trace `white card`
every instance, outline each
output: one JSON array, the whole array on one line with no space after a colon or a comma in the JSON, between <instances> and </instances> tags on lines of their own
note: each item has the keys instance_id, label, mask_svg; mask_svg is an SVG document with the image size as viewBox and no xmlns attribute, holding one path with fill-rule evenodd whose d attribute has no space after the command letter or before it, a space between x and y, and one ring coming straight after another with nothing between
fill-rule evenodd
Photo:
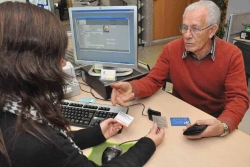
<instances>
[{"instance_id":1,"label":"white card","mask_svg":"<svg viewBox=\"0 0 250 167\"><path fill-rule=\"evenodd\" d=\"M124 126L127 127L128 127L133 120L134 118L132 116L128 115L123 112L120 111L116 116L114 119Z\"/></svg>"},{"instance_id":2,"label":"white card","mask_svg":"<svg viewBox=\"0 0 250 167\"><path fill-rule=\"evenodd\" d=\"M114 70L108 70L102 69L101 71L101 75L100 80L115 81L116 79L116 71Z\"/></svg>"}]
</instances>

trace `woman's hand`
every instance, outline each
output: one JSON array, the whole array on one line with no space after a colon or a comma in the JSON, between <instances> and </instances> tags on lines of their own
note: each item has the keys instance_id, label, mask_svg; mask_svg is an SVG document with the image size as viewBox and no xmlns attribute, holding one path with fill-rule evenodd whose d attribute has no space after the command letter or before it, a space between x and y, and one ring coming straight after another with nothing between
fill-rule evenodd
<instances>
[{"instance_id":1,"label":"woman's hand","mask_svg":"<svg viewBox=\"0 0 250 167\"><path fill-rule=\"evenodd\" d=\"M105 138L108 139L118 133L118 131L122 128L121 124L117 122L117 121L112 118L108 118L110 119L105 120L100 124L101 130Z\"/></svg>"},{"instance_id":2,"label":"woman's hand","mask_svg":"<svg viewBox=\"0 0 250 167\"><path fill-rule=\"evenodd\" d=\"M165 132L163 128L159 128L157 125L157 124L154 123L152 128L148 135L146 137L150 138L151 139L152 139L156 146L157 146L162 143L163 140L165 135Z\"/></svg>"}]
</instances>

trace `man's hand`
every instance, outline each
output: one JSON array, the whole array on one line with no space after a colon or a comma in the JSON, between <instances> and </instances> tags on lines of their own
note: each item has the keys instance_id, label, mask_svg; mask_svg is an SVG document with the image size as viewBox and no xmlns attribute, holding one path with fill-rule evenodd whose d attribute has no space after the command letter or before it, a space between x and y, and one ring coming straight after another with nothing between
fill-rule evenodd
<instances>
[{"instance_id":1,"label":"man's hand","mask_svg":"<svg viewBox=\"0 0 250 167\"><path fill-rule=\"evenodd\" d=\"M111 101L113 105L116 105L117 103L122 106L124 107L126 106L125 102L129 101L134 98L134 93L132 92L132 88L130 84L127 82L119 82L117 83L109 85L113 88L111 96Z\"/></svg>"},{"instance_id":2,"label":"man's hand","mask_svg":"<svg viewBox=\"0 0 250 167\"><path fill-rule=\"evenodd\" d=\"M101 130L105 138L108 139L118 133L118 131L122 128L121 124L120 124L115 120L112 118L108 118L110 119L105 120L100 124Z\"/></svg>"},{"instance_id":3,"label":"man's hand","mask_svg":"<svg viewBox=\"0 0 250 167\"><path fill-rule=\"evenodd\" d=\"M195 122L199 125L208 125L208 127L201 133L197 135L187 136L185 136L189 139L198 139L208 137L220 136L224 131L224 129L221 121L220 121L216 119L207 119L203 120L199 120ZM187 128L192 125L188 124L187 126ZM185 128L184 130L186 130Z\"/></svg>"}]
</instances>

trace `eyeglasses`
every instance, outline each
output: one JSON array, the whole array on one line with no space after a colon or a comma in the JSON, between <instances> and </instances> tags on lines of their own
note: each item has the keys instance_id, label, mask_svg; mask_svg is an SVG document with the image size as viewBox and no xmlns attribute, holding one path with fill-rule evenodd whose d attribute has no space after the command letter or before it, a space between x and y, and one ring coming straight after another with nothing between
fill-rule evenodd
<instances>
[{"instance_id":1,"label":"eyeglasses","mask_svg":"<svg viewBox=\"0 0 250 167\"><path fill-rule=\"evenodd\" d=\"M191 33L196 35L200 33L202 31L214 25L210 25L206 27L201 29L194 27L190 27L190 31ZM186 33L188 31L189 27L185 25L181 25L180 27L179 25L179 29L182 34Z\"/></svg>"}]
</instances>

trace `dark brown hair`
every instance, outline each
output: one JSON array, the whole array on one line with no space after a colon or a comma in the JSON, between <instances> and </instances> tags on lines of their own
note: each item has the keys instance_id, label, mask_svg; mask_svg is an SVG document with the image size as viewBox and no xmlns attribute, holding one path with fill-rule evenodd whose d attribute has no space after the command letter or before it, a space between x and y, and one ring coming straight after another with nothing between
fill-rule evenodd
<instances>
[{"instance_id":1,"label":"dark brown hair","mask_svg":"<svg viewBox=\"0 0 250 167\"><path fill-rule=\"evenodd\" d=\"M66 131L69 129L69 125L66 119L61 114L61 110L60 105L64 95L63 90L65 83L66 75L62 72L61 61L65 54L68 42L67 35L64 26L56 16L49 11L28 3L12 2L5 2L0 4L0 82L0 112L2 112L4 106L8 100L21 100L21 113L18 118L16 129L30 133L41 140L47 139L46 133L41 130L36 124L34 120L27 118L27 123L22 125L21 118L31 107L35 108L42 117L45 124L49 122ZM3 135L4 131L0 127L0 154L4 155L10 165L10 160L3 141ZM41 133L44 139L42 139L35 135L30 129L30 127Z\"/></svg>"}]
</instances>

